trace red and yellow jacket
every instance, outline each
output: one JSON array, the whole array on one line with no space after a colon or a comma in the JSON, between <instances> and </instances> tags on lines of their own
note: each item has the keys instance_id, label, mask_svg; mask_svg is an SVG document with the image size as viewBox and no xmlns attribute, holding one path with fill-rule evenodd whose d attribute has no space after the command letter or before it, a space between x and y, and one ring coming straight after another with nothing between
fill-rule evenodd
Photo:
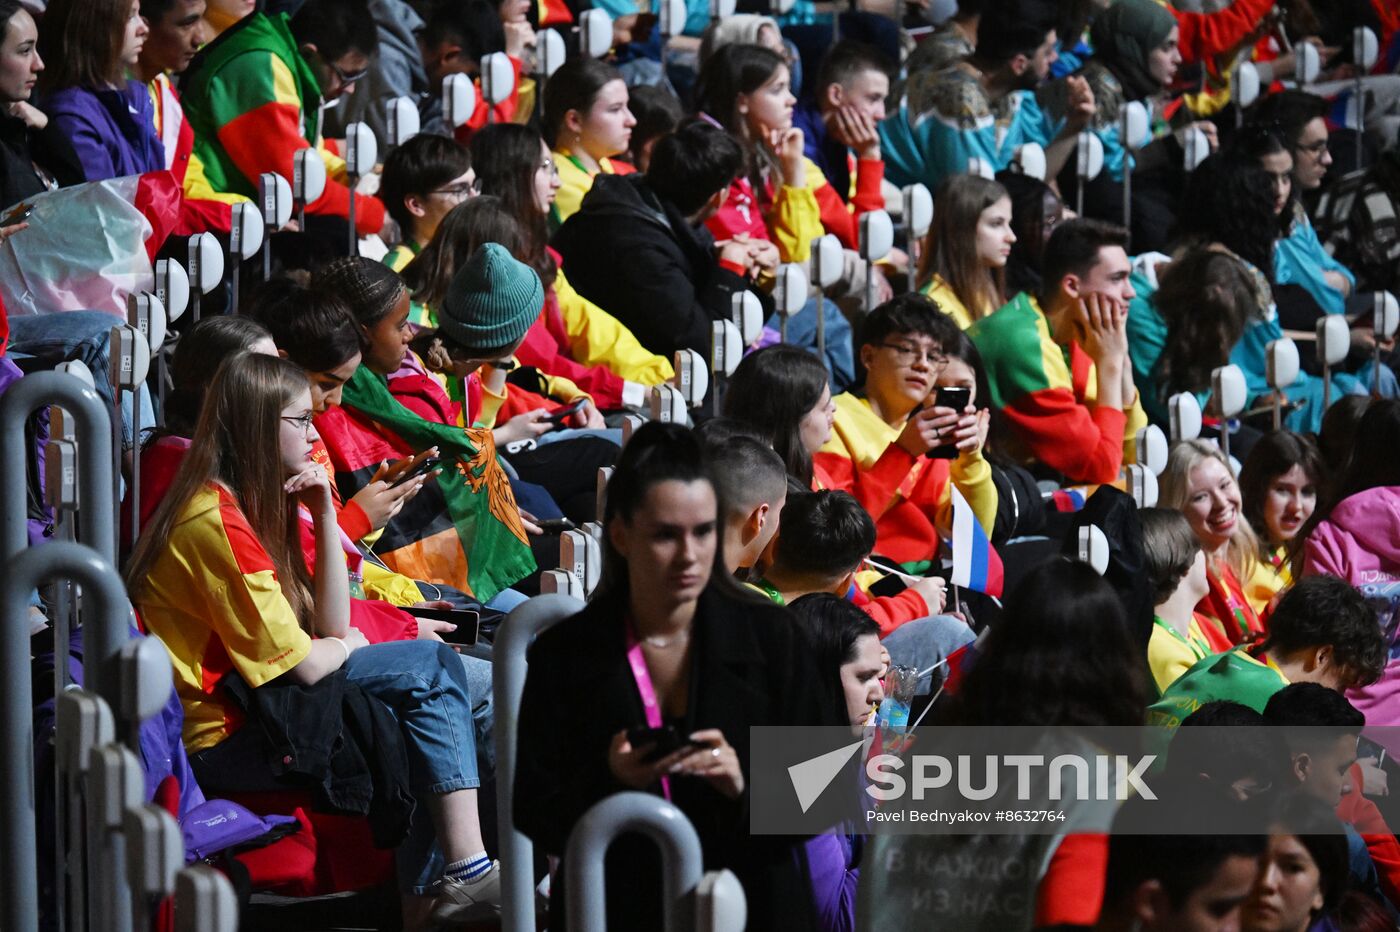
<instances>
[{"instance_id":1,"label":"red and yellow jacket","mask_svg":"<svg viewBox=\"0 0 1400 932\"><path fill-rule=\"evenodd\" d=\"M347 186L345 162L327 148L321 135L321 88L292 36L285 13L272 16L259 12L247 16L223 32L199 53L182 83L184 112L195 137L193 153L204 165L207 181L214 191L256 197L259 175L273 171L290 180L295 152L315 146L326 165L328 179L323 195L307 207L308 214L348 217L351 192ZM384 226L385 210L380 200L355 194L356 228L361 236L376 233Z\"/></svg>"},{"instance_id":2,"label":"red and yellow jacket","mask_svg":"<svg viewBox=\"0 0 1400 932\"><path fill-rule=\"evenodd\" d=\"M998 498L990 466L978 451L951 461L912 456L895 442L900 430L887 424L875 414L866 400L848 393L837 396L834 429L829 442L814 456L814 468L823 487L847 491L855 497L875 521L877 533L876 551L916 573L933 562L940 545L940 531L950 534L952 523L950 481L958 487L989 536L995 519Z\"/></svg>"},{"instance_id":3,"label":"red and yellow jacket","mask_svg":"<svg viewBox=\"0 0 1400 932\"><path fill-rule=\"evenodd\" d=\"M981 353L993 405L1000 409L1013 429L1017 455L1024 460L1040 462L1077 483L1105 484L1116 480L1124 463L1134 461L1136 432L1148 423L1139 398L1126 410L1096 405L1097 379L1093 362L1076 343L1063 348L1052 339L1046 316L1035 299L1023 293L997 311L973 325L967 333Z\"/></svg>"}]
</instances>

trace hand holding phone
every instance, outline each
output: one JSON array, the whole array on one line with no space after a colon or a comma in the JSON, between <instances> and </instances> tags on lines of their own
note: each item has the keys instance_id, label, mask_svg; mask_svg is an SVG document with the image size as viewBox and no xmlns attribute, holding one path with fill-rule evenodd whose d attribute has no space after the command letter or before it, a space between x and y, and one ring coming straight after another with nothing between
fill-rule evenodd
<instances>
[{"instance_id":1,"label":"hand holding phone","mask_svg":"<svg viewBox=\"0 0 1400 932\"><path fill-rule=\"evenodd\" d=\"M480 613L476 611L443 609L418 606L410 606L403 610L419 619L446 622L455 626L454 630L449 631L441 630L436 633L446 643L456 646L473 646L478 642L480 622Z\"/></svg>"},{"instance_id":2,"label":"hand holding phone","mask_svg":"<svg viewBox=\"0 0 1400 932\"><path fill-rule=\"evenodd\" d=\"M390 488L396 488L421 476L427 475L441 466L442 462L441 458L436 456L429 456L419 461L417 465L403 473L390 484Z\"/></svg>"},{"instance_id":3,"label":"hand holding phone","mask_svg":"<svg viewBox=\"0 0 1400 932\"><path fill-rule=\"evenodd\" d=\"M555 428L563 427L573 415L581 411L588 401L588 397L580 397L566 406L551 413L547 419Z\"/></svg>"},{"instance_id":4,"label":"hand holding phone","mask_svg":"<svg viewBox=\"0 0 1400 932\"><path fill-rule=\"evenodd\" d=\"M952 409L961 417L971 400L971 390L965 387L944 386L938 388L935 396L934 407ZM928 450L924 456L933 459L956 459L959 453L956 443L943 443Z\"/></svg>"},{"instance_id":5,"label":"hand holding phone","mask_svg":"<svg viewBox=\"0 0 1400 932\"><path fill-rule=\"evenodd\" d=\"M34 210L34 204L26 202L22 202L18 204L0 220L0 228L11 227L26 222L32 214Z\"/></svg>"},{"instance_id":6,"label":"hand holding phone","mask_svg":"<svg viewBox=\"0 0 1400 932\"><path fill-rule=\"evenodd\" d=\"M682 736L674 726L667 725L657 728L637 728L629 729L627 735L628 743L635 749L649 749L641 759L646 763L652 763L685 748L699 748L707 746L702 742L693 741L687 736Z\"/></svg>"}]
</instances>

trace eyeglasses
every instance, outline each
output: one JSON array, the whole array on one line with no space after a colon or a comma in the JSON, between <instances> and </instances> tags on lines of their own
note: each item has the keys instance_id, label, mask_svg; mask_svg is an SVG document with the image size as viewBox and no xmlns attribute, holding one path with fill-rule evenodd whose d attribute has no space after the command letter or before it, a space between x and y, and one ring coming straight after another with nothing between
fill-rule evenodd
<instances>
[{"instance_id":1,"label":"eyeglasses","mask_svg":"<svg viewBox=\"0 0 1400 932\"><path fill-rule=\"evenodd\" d=\"M429 194L436 194L460 201L478 195L480 191L480 179L473 179L472 181L443 187L433 190Z\"/></svg>"},{"instance_id":2,"label":"eyeglasses","mask_svg":"<svg viewBox=\"0 0 1400 932\"><path fill-rule=\"evenodd\" d=\"M323 56L319 56L334 75L342 88L365 79L369 72L368 68L348 73L344 71L333 62Z\"/></svg>"},{"instance_id":3,"label":"eyeglasses","mask_svg":"<svg viewBox=\"0 0 1400 932\"><path fill-rule=\"evenodd\" d=\"M1296 146L1299 152L1306 153L1315 157L1319 156L1327 151L1329 143L1328 139L1323 139L1308 145L1302 145Z\"/></svg>"},{"instance_id":4,"label":"eyeglasses","mask_svg":"<svg viewBox=\"0 0 1400 932\"><path fill-rule=\"evenodd\" d=\"M553 176L557 177L560 173L557 165L552 158L547 157L537 166L537 170L546 171Z\"/></svg>"},{"instance_id":5,"label":"eyeglasses","mask_svg":"<svg viewBox=\"0 0 1400 932\"><path fill-rule=\"evenodd\" d=\"M912 365L921 360L926 361L932 368L941 368L947 365L948 357L938 350L925 350L920 347L909 344L883 343L879 346L893 350L899 365Z\"/></svg>"},{"instance_id":6,"label":"eyeglasses","mask_svg":"<svg viewBox=\"0 0 1400 932\"><path fill-rule=\"evenodd\" d=\"M299 427L304 434L310 434L312 430L313 426L314 415L310 413L298 416L282 416L281 420L295 425Z\"/></svg>"}]
</instances>

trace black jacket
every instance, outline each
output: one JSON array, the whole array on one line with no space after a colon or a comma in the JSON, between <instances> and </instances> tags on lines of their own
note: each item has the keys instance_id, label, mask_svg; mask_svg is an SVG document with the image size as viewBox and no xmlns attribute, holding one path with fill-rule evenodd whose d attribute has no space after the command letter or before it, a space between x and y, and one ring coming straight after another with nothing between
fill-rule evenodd
<instances>
[{"instance_id":1,"label":"black jacket","mask_svg":"<svg viewBox=\"0 0 1400 932\"><path fill-rule=\"evenodd\" d=\"M408 759L400 727L387 706L349 681L343 668L308 686L283 676L253 690L235 671L225 676L221 685L248 717L242 727L220 743L191 757L191 766L202 789L210 794L273 791L300 788L314 791L319 809L369 817L374 844L383 849L397 846L407 835L415 803L409 788Z\"/></svg>"},{"instance_id":2,"label":"black jacket","mask_svg":"<svg viewBox=\"0 0 1400 932\"><path fill-rule=\"evenodd\" d=\"M53 177L61 188L86 181L80 161L69 140L51 119L44 130L34 130L18 118L4 115L0 117L0 208L8 207L47 190L35 168L36 164Z\"/></svg>"},{"instance_id":3,"label":"black jacket","mask_svg":"<svg viewBox=\"0 0 1400 932\"><path fill-rule=\"evenodd\" d=\"M645 713L625 655L625 597L612 594L597 598L581 612L540 636L532 647L519 721L519 744L514 823L547 853L562 855L569 832L591 805L626 788L613 777L606 761L610 740L620 729L646 726ZM693 626L690 698L682 732L718 727L738 753L747 786L750 782L749 726L836 724L840 722L788 611L767 602L723 594L712 585L701 597ZM688 816L700 837L706 870L729 868L740 878L748 898L748 929L812 929L810 886L795 839L748 835L748 790L739 800L729 800L700 779L672 778L672 801ZM611 847L608 859L608 929L660 929L659 909L660 871L656 848L635 836L625 836ZM562 908L562 884L556 884L554 894Z\"/></svg>"},{"instance_id":4,"label":"black jacket","mask_svg":"<svg viewBox=\"0 0 1400 932\"><path fill-rule=\"evenodd\" d=\"M598 174L578 210L556 233L551 244L560 252L569 282L578 292L619 319L649 351L670 358L678 348L691 348L709 358L712 321L732 318L732 295L748 285L743 277L718 266L712 237L706 229L692 227L674 206L659 200L640 174L623 176Z\"/></svg>"}]
</instances>

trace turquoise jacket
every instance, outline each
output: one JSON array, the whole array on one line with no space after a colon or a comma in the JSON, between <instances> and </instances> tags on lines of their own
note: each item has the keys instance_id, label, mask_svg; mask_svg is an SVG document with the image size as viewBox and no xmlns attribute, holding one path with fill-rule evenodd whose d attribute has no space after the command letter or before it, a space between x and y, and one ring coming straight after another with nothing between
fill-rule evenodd
<instances>
[{"instance_id":1,"label":"turquoise jacket","mask_svg":"<svg viewBox=\"0 0 1400 932\"><path fill-rule=\"evenodd\" d=\"M1354 289L1356 281L1352 272L1326 252L1305 212L1298 206L1296 217L1288 236L1276 241L1274 251L1275 280L1277 284L1295 284L1304 288L1327 314L1344 313L1345 299L1341 292L1329 285L1322 276L1325 271L1335 271L1345 276Z\"/></svg>"}]
</instances>

